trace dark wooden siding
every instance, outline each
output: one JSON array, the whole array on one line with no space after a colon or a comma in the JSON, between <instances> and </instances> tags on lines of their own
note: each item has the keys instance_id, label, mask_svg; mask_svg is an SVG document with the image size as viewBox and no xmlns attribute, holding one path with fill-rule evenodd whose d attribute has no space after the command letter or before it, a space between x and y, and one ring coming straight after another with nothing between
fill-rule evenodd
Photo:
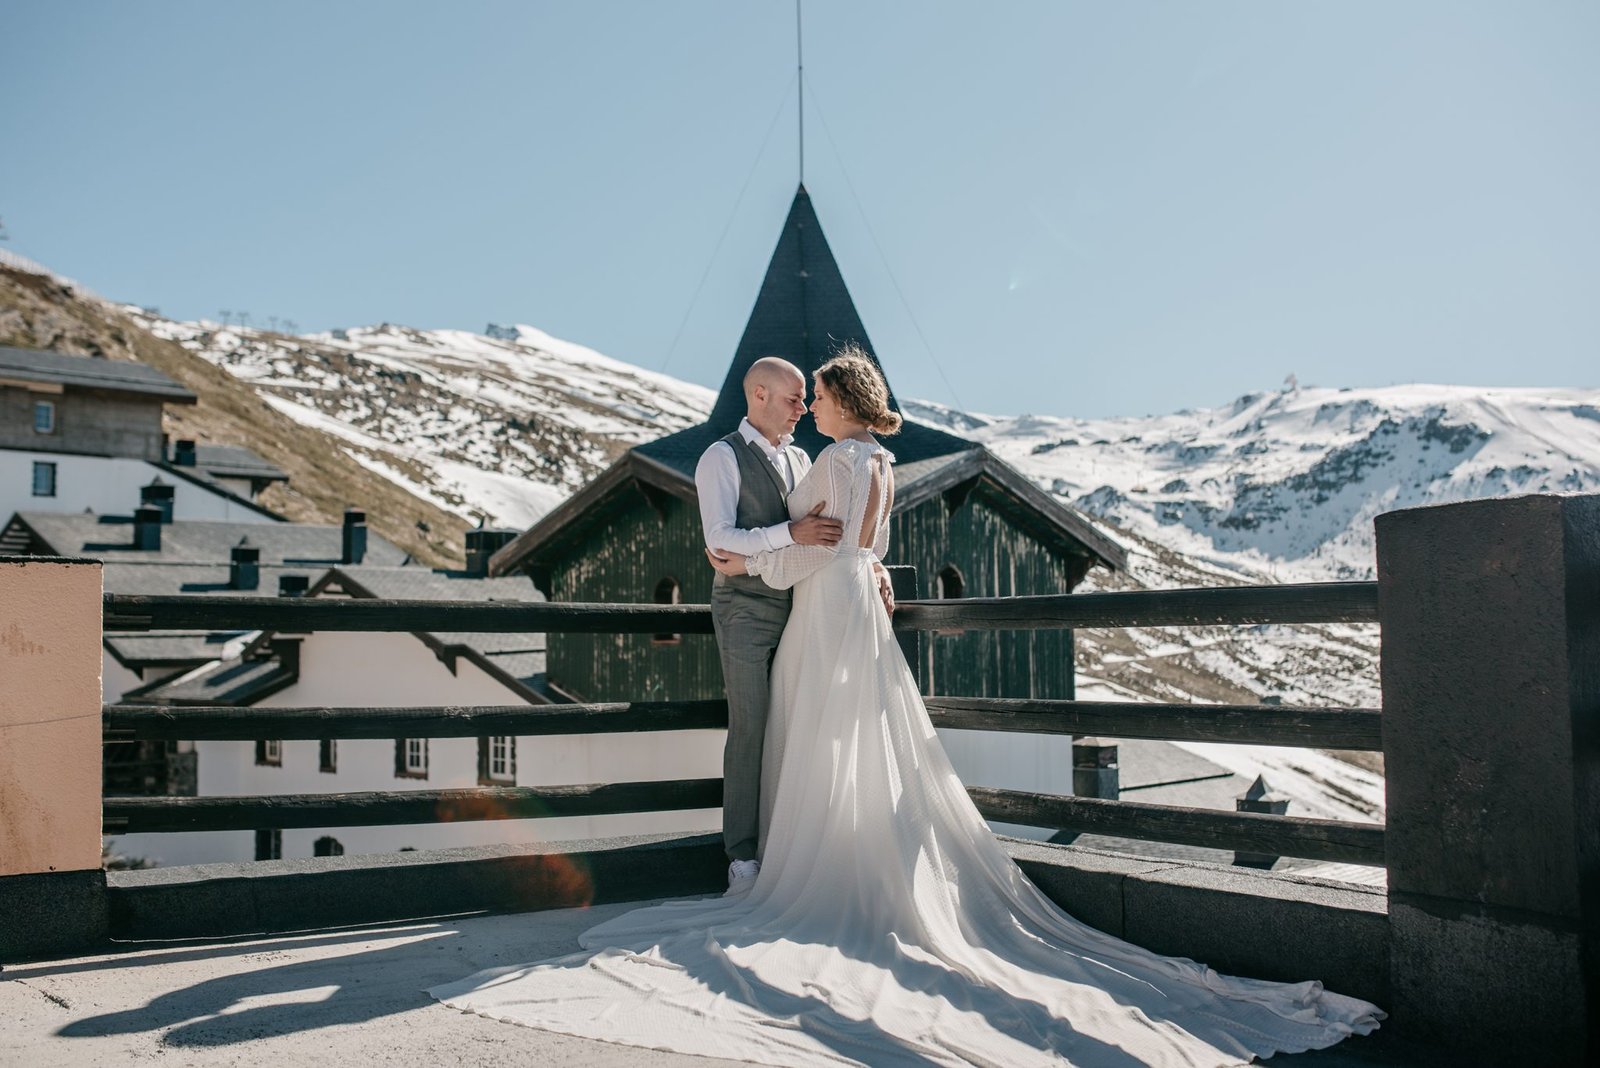
<instances>
[{"instance_id":1,"label":"dark wooden siding","mask_svg":"<svg viewBox=\"0 0 1600 1068\"><path fill-rule=\"evenodd\" d=\"M964 596L1005 596L1070 592L1067 559L1044 547L998 512L981 485L951 512L944 496L936 497L895 516L891 528L890 562L916 566L920 598L936 598L936 577L947 566L955 566L964 580ZM975 632L958 635L924 635L923 689L930 695L1058 698L1075 697L1072 632L1041 630Z\"/></svg>"},{"instance_id":2,"label":"dark wooden siding","mask_svg":"<svg viewBox=\"0 0 1600 1068\"><path fill-rule=\"evenodd\" d=\"M550 594L557 601L649 602L664 577L678 581L683 603L707 603L713 574L704 559L698 511L692 503L663 495L648 501L643 494L627 489L619 507L608 508L608 521L585 543L583 555L564 558L551 569ZM962 573L967 597L1069 592L1068 559L1047 549L1001 514L980 485L952 512L940 496L895 516L891 530L890 563L913 564L918 570L919 597L934 598L936 575L948 565ZM548 673L552 682L586 701L721 697L723 685L713 637L685 634L677 644L661 644L647 635L551 634L548 638ZM969 696L1068 698L1075 696L1072 632L1043 630L925 636L924 688L928 693Z\"/></svg>"},{"instance_id":3,"label":"dark wooden siding","mask_svg":"<svg viewBox=\"0 0 1600 1068\"><path fill-rule=\"evenodd\" d=\"M583 546L583 555L564 559L551 571L550 596L555 601L650 602L664 577L678 581L682 603L708 603L713 572L704 558L699 514L695 504L661 494L648 501L639 491L623 490L633 498L615 512L608 523ZM674 644L662 644L649 635L554 634L548 635L547 672L552 682L586 701L713 698L722 695L722 682L714 638L709 635L684 635Z\"/></svg>"}]
</instances>

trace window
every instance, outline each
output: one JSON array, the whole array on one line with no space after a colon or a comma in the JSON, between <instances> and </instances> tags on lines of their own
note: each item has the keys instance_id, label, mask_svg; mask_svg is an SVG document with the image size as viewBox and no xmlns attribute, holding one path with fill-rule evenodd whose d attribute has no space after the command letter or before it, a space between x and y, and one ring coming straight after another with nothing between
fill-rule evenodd
<instances>
[{"instance_id":1,"label":"window","mask_svg":"<svg viewBox=\"0 0 1600 1068\"><path fill-rule=\"evenodd\" d=\"M940 599L957 599L964 596L964 580L959 570L952 565L946 567L940 571L936 578L936 596Z\"/></svg>"},{"instance_id":2,"label":"window","mask_svg":"<svg viewBox=\"0 0 1600 1068\"><path fill-rule=\"evenodd\" d=\"M32 480L32 495L36 497L56 497L57 476L57 465L53 462L34 461L33 465Z\"/></svg>"},{"instance_id":3,"label":"window","mask_svg":"<svg viewBox=\"0 0 1600 1068\"><path fill-rule=\"evenodd\" d=\"M964 596L965 588L964 578L959 570L952 565L947 565L937 574L935 582L935 596L940 599L959 599ZM944 629L934 632L939 635L952 636L960 635L965 632L961 629Z\"/></svg>"},{"instance_id":4,"label":"window","mask_svg":"<svg viewBox=\"0 0 1600 1068\"><path fill-rule=\"evenodd\" d=\"M479 785L511 784L515 782L515 738L511 736L479 737Z\"/></svg>"},{"instance_id":5,"label":"window","mask_svg":"<svg viewBox=\"0 0 1600 1068\"><path fill-rule=\"evenodd\" d=\"M337 771L337 741L332 739L324 739L319 742L319 771L326 773L333 773Z\"/></svg>"},{"instance_id":6,"label":"window","mask_svg":"<svg viewBox=\"0 0 1600 1068\"><path fill-rule=\"evenodd\" d=\"M324 836L319 838L314 842L313 855L317 857L332 856L343 856L345 851L341 843L336 839L330 836Z\"/></svg>"},{"instance_id":7,"label":"window","mask_svg":"<svg viewBox=\"0 0 1600 1068\"><path fill-rule=\"evenodd\" d=\"M36 433L45 434L54 434L56 427L56 411L54 402L41 400L34 403L34 429Z\"/></svg>"},{"instance_id":8,"label":"window","mask_svg":"<svg viewBox=\"0 0 1600 1068\"><path fill-rule=\"evenodd\" d=\"M420 738L396 739L395 773L396 777L426 779L428 775L428 740Z\"/></svg>"},{"instance_id":9,"label":"window","mask_svg":"<svg viewBox=\"0 0 1600 1068\"><path fill-rule=\"evenodd\" d=\"M667 577L657 583L654 593L654 603L664 605L676 605L681 603L681 589L675 578ZM653 636L652 643L658 645L675 645L681 642L681 633L658 633Z\"/></svg>"},{"instance_id":10,"label":"window","mask_svg":"<svg viewBox=\"0 0 1600 1068\"><path fill-rule=\"evenodd\" d=\"M255 764L265 766L282 766L282 740L257 740L256 745Z\"/></svg>"},{"instance_id":11,"label":"window","mask_svg":"<svg viewBox=\"0 0 1600 1068\"><path fill-rule=\"evenodd\" d=\"M282 833L280 829L256 829L255 834L255 859L259 861L281 859L282 855Z\"/></svg>"}]
</instances>

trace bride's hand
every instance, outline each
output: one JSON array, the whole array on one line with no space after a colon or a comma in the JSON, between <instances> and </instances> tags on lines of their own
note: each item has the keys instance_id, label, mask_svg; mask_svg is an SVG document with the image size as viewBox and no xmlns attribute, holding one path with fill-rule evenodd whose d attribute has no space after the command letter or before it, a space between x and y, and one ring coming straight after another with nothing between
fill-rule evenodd
<instances>
[{"instance_id":1,"label":"bride's hand","mask_svg":"<svg viewBox=\"0 0 1600 1068\"><path fill-rule=\"evenodd\" d=\"M725 576L737 576L749 574L746 564L747 557L743 555L726 551L716 552L708 548L706 552L707 557L714 569Z\"/></svg>"}]
</instances>

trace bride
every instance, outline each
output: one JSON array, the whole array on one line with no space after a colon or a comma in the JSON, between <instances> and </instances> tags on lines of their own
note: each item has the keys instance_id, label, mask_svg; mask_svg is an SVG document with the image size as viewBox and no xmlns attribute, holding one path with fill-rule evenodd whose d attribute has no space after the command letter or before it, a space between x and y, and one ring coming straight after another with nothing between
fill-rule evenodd
<instances>
[{"instance_id":1,"label":"bride","mask_svg":"<svg viewBox=\"0 0 1600 1068\"><path fill-rule=\"evenodd\" d=\"M813 412L819 430L833 439L788 499L792 516L803 516L819 503L846 522L839 547L795 546L747 557L712 558L725 574L753 573L775 588L794 588L793 606L772 667L772 704L762 768L762 868L721 898L678 901L625 913L582 934L584 953L540 963L486 971L428 992L448 1005L509 1022L628 1045L776 1065L1215 1066L1326 1046L1375 1029L1384 1014L1371 1004L1326 991L1315 981L1287 984L1223 976L1191 960L1160 956L1081 924L1038 891L1008 856L975 809L946 757L894 638L872 569L885 552L894 488L890 454L872 435L899 429L881 374L863 353L847 351L815 372Z\"/></svg>"}]
</instances>

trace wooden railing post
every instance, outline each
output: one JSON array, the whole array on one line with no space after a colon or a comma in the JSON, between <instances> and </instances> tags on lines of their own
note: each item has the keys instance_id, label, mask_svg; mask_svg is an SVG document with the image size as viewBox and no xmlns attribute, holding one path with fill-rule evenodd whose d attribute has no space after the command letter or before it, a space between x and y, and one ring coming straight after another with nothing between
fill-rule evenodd
<instances>
[{"instance_id":1,"label":"wooden railing post","mask_svg":"<svg viewBox=\"0 0 1600 1068\"><path fill-rule=\"evenodd\" d=\"M1404 510L1379 516L1376 523L1382 651L1383 731L1387 786L1387 834L1392 1030L1456 1050L1456 1063L1578 1064L1595 1054L1600 908L1600 497L1529 496Z\"/></svg>"},{"instance_id":2,"label":"wooden railing post","mask_svg":"<svg viewBox=\"0 0 1600 1068\"><path fill-rule=\"evenodd\" d=\"M920 690L925 691L922 667L921 647L923 639L921 631L901 629L896 634L898 642ZM888 566L895 602L913 600L918 597L916 567L909 565Z\"/></svg>"}]
</instances>

